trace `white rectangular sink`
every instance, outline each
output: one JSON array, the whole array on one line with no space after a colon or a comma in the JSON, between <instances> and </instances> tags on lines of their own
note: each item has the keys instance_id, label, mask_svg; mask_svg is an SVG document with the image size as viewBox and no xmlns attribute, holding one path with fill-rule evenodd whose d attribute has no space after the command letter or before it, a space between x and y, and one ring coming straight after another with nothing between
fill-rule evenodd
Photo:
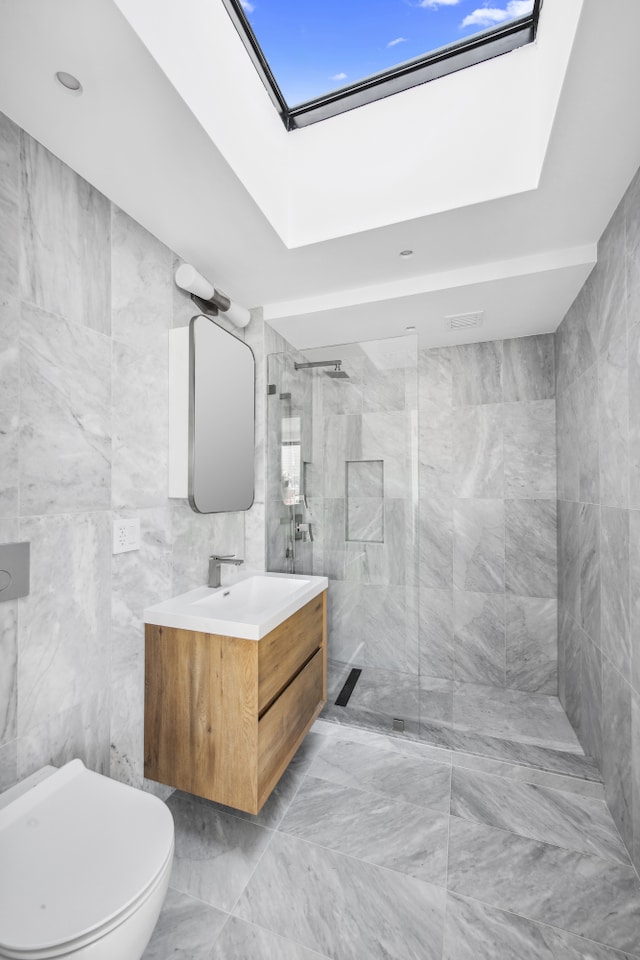
<instances>
[{"instance_id":1,"label":"white rectangular sink","mask_svg":"<svg viewBox=\"0 0 640 960\"><path fill-rule=\"evenodd\" d=\"M200 587L179 596L144 609L144 622L163 626L258 640L268 633L328 587L327 577L286 574L266 573L249 575L230 586L216 588Z\"/></svg>"}]
</instances>

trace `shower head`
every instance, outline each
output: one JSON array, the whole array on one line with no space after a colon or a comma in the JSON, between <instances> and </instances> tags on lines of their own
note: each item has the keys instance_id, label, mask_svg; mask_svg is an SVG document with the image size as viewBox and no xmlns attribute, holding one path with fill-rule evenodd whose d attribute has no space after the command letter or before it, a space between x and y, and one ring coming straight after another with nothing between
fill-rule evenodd
<instances>
[{"instance_id":1,"label":"shower head","mask_svg":"<svg viewBox=\"0 0 640 960\"><path fill-rule=\"evenodd\" d=\"M295 370L330 366L335 368L331 371L324 371L327 376L334 379L349 379L349 375L341 369L342 360L329 360L327 361L312 361L294 364Z\"/></svg>"}]
</instances>

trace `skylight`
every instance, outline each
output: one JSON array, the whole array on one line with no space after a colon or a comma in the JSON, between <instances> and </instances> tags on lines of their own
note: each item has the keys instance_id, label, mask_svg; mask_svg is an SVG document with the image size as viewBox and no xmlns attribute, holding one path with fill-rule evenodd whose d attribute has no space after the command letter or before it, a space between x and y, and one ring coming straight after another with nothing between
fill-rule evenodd
<instances>
[{"instance_id":1,"label":"skylight","mask_svg":"<svg viewBox=\"0 0 640 960\"><path fill-rule=\"evenodd\" d=\"M288 128L302 126L509 51L534 39L541 0L301 0L223 0Z\"/></svg>"}]
</instances>

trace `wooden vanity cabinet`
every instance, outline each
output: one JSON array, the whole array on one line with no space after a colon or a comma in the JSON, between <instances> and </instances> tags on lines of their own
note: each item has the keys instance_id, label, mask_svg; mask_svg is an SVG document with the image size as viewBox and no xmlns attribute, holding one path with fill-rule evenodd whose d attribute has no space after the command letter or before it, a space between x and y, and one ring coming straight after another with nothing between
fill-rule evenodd
<instances>
[{"instance_id":1,"label":"wooden vanity cabinet","mask_svg":"<svg viewBox=\"0 0 640 960\"><path fill-rule=\"evenodd\" d=\"M260 640L250 640L147 624L145 630L145 684L144 773L147 778L255 814L262 808L326 701L326 590Z\"/></svg>"}]
</instances>

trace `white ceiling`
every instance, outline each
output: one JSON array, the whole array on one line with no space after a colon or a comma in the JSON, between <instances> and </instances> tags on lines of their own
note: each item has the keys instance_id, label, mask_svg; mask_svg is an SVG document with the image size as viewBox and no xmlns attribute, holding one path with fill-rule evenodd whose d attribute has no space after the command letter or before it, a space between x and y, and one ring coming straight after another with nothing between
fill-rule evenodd
<instances>
[{"instance_id":1,"label":"white ceiling","mask_svg":"<svg viewBox=\"0 0 640 960\"><path fill-rule=\"evenodd\" d=\"M640 162L640 125L636 121L640 71L640 4L635 0L544 0L537 44L291 134L285 132L219 0L13 0L0 0L0 108L228 294L247 306L264 306L267 320L298 348L398 336L414 325L422 346L550 332L556 328L595 261L596 242ZM444 316L484 310L483 324L478 329L450 332ZM78 75L85 89L81 97L68 96L52 79L58 69ZM415 254L403 260L398 252L409 247Z\"/></svg>"}]
</instances>

